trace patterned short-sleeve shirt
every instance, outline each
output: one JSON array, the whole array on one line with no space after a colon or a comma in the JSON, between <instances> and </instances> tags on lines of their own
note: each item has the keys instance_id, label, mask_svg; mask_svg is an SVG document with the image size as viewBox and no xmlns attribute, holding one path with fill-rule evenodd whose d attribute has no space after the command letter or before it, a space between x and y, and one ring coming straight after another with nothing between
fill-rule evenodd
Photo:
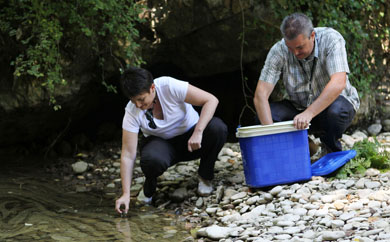
<instances>
[{"instance_id":1,"label":"patterned short-sleeve shirt","mask_svg":"<svg viewBox=\"0 0 390 242\"><path fill-rule=\"evenodd\" d=\"M269 52L264 66L259 79L275 85L282 75L283 82L290 99L296 108L303 110L311 104L321 93L330 80L331 75L338 72L347 72L346 86L341 95L345 97L353 106L356 112L360 105L358 94L356 88L351 85L348 78L349 69L348 65L344 39L340 33L331 28L320 27L315 29L315 40L314 51L308 58L301 60L297 58L289 51L283 39L276 43Z\"/></svg>"}]
</instances>

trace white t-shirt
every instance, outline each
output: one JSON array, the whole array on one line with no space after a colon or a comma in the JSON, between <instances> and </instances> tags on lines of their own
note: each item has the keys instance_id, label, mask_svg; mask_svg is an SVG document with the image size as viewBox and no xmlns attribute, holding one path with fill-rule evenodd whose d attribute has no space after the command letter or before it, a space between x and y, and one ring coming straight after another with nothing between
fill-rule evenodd
<instances>
[{"instance_id":1,"label":"white t-shirt","mask_svg":"<svg viewBox=\"0 0 390 242\"><path fill-rule=\"evenodd\" d=\"M154 121L158 128L153 129L148 126L149 121L147 119L145 114L146 110L142 110L138 108L130 101L128 103L125 109L125 113L122 126L124 130L135 133L138 133L140 128L145 136L151 135L160 137L164 139L169 139L184 133L194 126L199 121L199 114L194 109L191 104L184 102L188 88L188 82L181 81L167 76L154 79L154 83L158 98L162 108L164 120L161 120L154 118Z\"/></svg>"}]
</instances>

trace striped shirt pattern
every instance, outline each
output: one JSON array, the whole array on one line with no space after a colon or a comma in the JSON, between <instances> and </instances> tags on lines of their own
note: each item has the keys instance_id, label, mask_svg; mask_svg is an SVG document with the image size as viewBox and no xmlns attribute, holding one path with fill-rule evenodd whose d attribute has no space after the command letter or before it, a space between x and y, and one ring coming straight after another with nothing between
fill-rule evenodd
<instances>
[{"instance_id":1,"label":"striped shirt pattern","mask_svg":"<svg viewBox=\"0 0 390 242\"><path fill-rule=\"evenodd\" d=\"M330 80L331 75L338 72L347 72L346 86L341 95L345 97L353 106L356 112L360 105L358 94L356 88L351 85L348 78L349 69L347 60L347 56L345 46L345 41L341 34L331 28L320 27L315 29L315 44L313 53L308 58L301 60L297 59L288 49L283 39L276 43L269 52L264 66L259 79L275 85L282 75L283 82L290 99L296 108L302 110L309 106L320 94ZM312 74L312 82L309 81Z\"/></svg>"}]
</instances>

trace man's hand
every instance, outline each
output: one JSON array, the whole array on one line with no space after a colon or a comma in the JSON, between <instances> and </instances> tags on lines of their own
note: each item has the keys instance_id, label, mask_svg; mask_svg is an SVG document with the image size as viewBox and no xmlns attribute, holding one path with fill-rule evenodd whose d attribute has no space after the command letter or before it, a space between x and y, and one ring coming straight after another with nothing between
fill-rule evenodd
<instances>
[{"instance_id":1,"label":"man's hand","mask_svg":"<svg viewBox=\"0 0 390 242\"><path fill-rule=\"evenodd\" d=\"M313 117L313 115L307 110L305 110L305 111L295 116L293 121L294 125L295 128L299 129L303 129L308 128L309 125Z\"/></svg>"},{"instance_id":2,"label":"man's hand","mask_svg":"<svg viewBox=\"0 0 390 242\"><path fill-rule=\"evenodd\" d=\"M129 195L123 195L118 199L116 200L116 204L115 209L118 213L122 214L123 213L127 214L129 209L130 197ZM121 210L121 206L124 205L125 207L125 209L123 210Z\"/></svg>"},{"instance_id":3,"label":"man's hand","mask_svg":"<svg viewBox=\"0 0 390 242\"><path fill-rule=\"evenodd\" d=\"M202 132L200 132L194 131L194 132L188 141L188 151L192 152L193 151L200 149L201 147L202 136L203 136Z\"/></svg>"}]
</instances>

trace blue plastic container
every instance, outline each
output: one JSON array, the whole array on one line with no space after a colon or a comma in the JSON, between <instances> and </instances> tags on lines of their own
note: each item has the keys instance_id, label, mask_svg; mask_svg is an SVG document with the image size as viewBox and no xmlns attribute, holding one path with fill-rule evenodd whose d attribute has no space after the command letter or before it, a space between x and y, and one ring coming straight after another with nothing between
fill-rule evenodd
<instances>
[{"instance_id":1,"label":"blue plastic container","mask_svg":"<svg viewBox=\"0 0 390 242\"><path fill-rule=\"evenodd\" d=\"M307 130L298 130L294 128L292 120L285 122L281 122L270 125L260 125L238 128L236 135L239 139L243 162L245 178L248 186L253 187L262 187L271 186L279 184L285 184L312 179L312 175Z\"/></svg>"}]
</instances>

